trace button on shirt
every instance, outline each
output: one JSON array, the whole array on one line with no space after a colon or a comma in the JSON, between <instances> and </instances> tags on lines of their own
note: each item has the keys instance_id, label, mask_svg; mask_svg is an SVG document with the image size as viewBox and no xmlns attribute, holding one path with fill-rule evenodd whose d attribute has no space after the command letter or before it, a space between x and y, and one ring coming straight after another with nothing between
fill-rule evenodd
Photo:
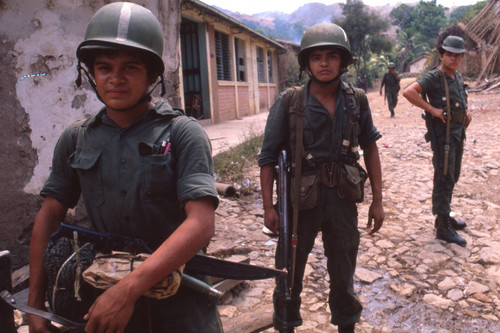
<instances>
[{"instance_id":1,"label":"button on shirt","mask_svg":"<svg viewBox=\"0 0 500 333\"><path fill-rule=\"evenodd\" d=\"M41 192L42 196L55 198L67 207L75 207L81 192L89 217L95 229L102 232L111 232L144 239L153 247L159 246L182 222L185 218L184 206L186 202L208 196L213 198L215 207L219 203L213 173L210 142L205 132L195 120L182 115L181 111L172 109L167 103L160 102L151 110L129 127L122 129L106 116L104 109L92 118L69 127L64 131L55 148L51 174ZM162 142L171 140L171 148L167 154L163 154Z\"/></svg>"}]
</instances>

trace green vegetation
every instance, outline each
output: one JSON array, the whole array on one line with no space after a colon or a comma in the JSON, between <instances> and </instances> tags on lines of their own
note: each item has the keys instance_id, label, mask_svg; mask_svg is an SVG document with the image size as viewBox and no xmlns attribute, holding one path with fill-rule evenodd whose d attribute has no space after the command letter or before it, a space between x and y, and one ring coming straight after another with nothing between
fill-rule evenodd
<instances>
[{"instance_id":1,"label":"green vegetation","mask_svg":"<svg viewBox=\"0 0 500 333\"><path fill-rule=\"evenodd\" d=\"M382 19L375 13L370 11L361 0L347 0L346 4L342 5L343 11L343 18L333 21L345 30L350 42L351 49L351 53L359 59L354 66L356 70L356 77L362 77L366 74L369 79L372 76L368 69L368 64L373 54L378 54L390 52L392 48L392 44L390 40L387 36L381 34L389 28L389 22Z\"/></svg>"},{"instance_id":2,"label":"green vegetation","mask_svg":"<svg viewBox=\"0 0 500 333\"><path fill-rule=\"evenodd\" d=\"M259 152L262 144L263 136L262 134L258 134L252 129L247 133L245 133L242 143L223 152L218 154L213 158L216 182L221 183L234 185L241 195L251 194L256 190L257 186L254 180L248 177L248 172L251 168L256 166Z\"/></svg>"}]
</instances>

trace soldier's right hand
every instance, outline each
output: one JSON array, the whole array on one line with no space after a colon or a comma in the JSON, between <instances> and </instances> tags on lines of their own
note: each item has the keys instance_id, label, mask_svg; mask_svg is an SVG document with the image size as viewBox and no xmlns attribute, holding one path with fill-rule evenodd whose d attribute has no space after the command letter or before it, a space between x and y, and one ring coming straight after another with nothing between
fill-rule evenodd
<instances>
[{"instance_id":1,"label":"soldier's right hand","mask_svg":"<svg viewBox=\"0 0 500 333\"><path fill-rule=\"evenodd\" d=\"M440 109L433 107L429 110L429 113L434 117L439 119L444 123L446 123L446 114L444 110L445 109Z\"/></svg>"},{"instance_id":2,"label":"soldier's right hand","mask_svg":"<svg viewBox=\"0 0 500 333\"><path fill-rule=\"evenodd\" d=\"M264 211L264 225L275 234L278 235L279 233L279 217L277 212L274 208L266 209Z\"/></svg>"},{"instance_id":3,"label":"soldier's right hand","mask_svg":"<svg viewBox=\"0 0 500 333\"><path fill-rule=\"evenodd\" d=\"M30 314L28 315L29 331L31 333L51 333L51 332L48 327L49 322L47 319L34 315Z\"/></svg>"}]
</instances>

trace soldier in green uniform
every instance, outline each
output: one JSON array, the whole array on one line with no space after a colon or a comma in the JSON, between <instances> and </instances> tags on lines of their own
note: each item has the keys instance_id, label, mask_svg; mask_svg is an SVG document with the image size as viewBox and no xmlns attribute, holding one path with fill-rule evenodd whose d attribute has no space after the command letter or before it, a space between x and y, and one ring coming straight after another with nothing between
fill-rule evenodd
<instances>
[{"instance_id":1,"label":"soldier in green uniform","mask_svg":"<svg viewBox=\"0 0 500 333\"><path fill-rule=\"evenodd\" d=\"M140 297L147 290L186 262L208 244L214 233L215 210L219 202L213 176L210 141L199 124L165 102L152 103L150 94L156 81L163 85L163 30L157 18L146 8L132 3L117 2L105 6L98 10L88 25L84 41L78 46L77 56L98 96L105 106L95 115L72 125L63 132L55 148L51 173L41 192L44 202L35 219L30 247L30 284L28 305L40 309L44 308L46 282L42 256L50 236L82 195L91 224L97 231L115 233L145 240L154 251L147 260L122 280L99 296L86 315L86 332L223 332L214 299L181 286L175 295L162 301ZM45 319L29 315L30 332L49 332L48 323Z\"/></svg>"},{"instance_id":2,"label":"soldier in green uniform","mask_svg":"<svg viewBox=\"0 0 500 333\"><path fill-rule=\"evenodd\" d=\"M465 131L471 120L471 116L467 109L467 95L462 77L457 71L465 53L464 40L457 36L447 36L438 48L441 63L440 67L427 73L404 90L403 95L412 104L426 111L426 122L433 152L434 182L432 197L432 212L435 216L436 238L465 246L467 241L455 231L466 228L466 223L450 216L451 210L450 206L454 187L459 178L464 147ZM451 114L446 114L447 104L450 106ZM446 95L450 95L447 102ZM426 96L425 100L422 95Z\"/></svg>"},{"instance_id":3,"label":"soldier in green uniform","mask_svg":"<svg viewBox=\"0 0 500 333\"><path fill-rule=\"evenodd\" d=\"M391 119L395 116L394 110L397 105L398 101L398 93L400 89L400 78L398 74L395 70L395 65L392 61L388 65L388 69L389 71L384 74L381 84L380 89L380 95L382 95L382 90L385 85L385 96L387 100L389 110L391 113Z\"/></svg>"},{"instance_id":4,"label":"soldier in green uniform","mask_svg":"<svg viewBox=\"0 0 500 333\"><path fill-rule=\"evenodd\" d=\"M302 87L304 112L303 125L303 151L302 174L312 174L317 176L317 199L312 208L300 210L298 217L298 241L294 280L290 301L286 300L278 283L274 293L274 327L281 332L293 332L294 328L302 324L300 313L302 282L307 259L312 249L318 232L322 232L330 282L329 304L332 314L331 323L338 326L339 332L353 332L355 323L360 319L362 308L353 288L353 280L359 243L358 216L356 202L341 198L334 180L319 176L324 171L347 164L356 165L359 156L352 148L346 149L347 156L343 156L343 134L349 120L347 96L350 86L339 79L352 62L349 42L343 28L331 23L322 23L312 27L304 33L298 58L300 68L308 73L310 80ZM258 162L261 169L261 180L265 226L275 233L279 233L279 217L273 206L273 179L279 153L283 149L293 151L295 144L291 139L288 118L289 112L283 92L277 99L270 110L265 130L263 145ZM355 100L355 106L360 114L355 126L372 186L373 200L370 206L367 226L373 233L379 230L383 222L381 166L376 141L382 136L374 126L365 94L362 100Z\"/></svg>"}]
</instances>

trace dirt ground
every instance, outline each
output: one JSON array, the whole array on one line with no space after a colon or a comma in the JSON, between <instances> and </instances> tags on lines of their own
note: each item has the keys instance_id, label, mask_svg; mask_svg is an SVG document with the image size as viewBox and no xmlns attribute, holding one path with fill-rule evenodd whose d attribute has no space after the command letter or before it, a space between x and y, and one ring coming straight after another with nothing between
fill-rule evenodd
<instances>
[{"instance_id":1,"label":"dirt ground","mask_svg":"<svg viewBox=\"0 0 500 333\"><path fill-rule=\"evenodd\" d=\"M500 332L500 295L498 291L500 284L500 229L498 225L500 218L500 131L497 125L500 121L500 95L498 90L488 93L476 93L469 95L469 108L474 118L468 130L460 179L455 189L452 207L457 216L467 221L469 227L459 233L469 242L465 248L435 239L431 209L432 172L430 147L424 140L425 126L419 109L411 106L400 93L395 119L391 117L382 97L376 89L367 93L375 124L383 136L378 142L383 171L384 204L386 216L383 228L375 236L369 236L365 229L371 195L368 184L365 202L359 205L359 226L361 237L355 286L364 308L361 321L356 327L356 332ZM218 221L216 234L208 251L215 255L244 254L255 264L273 267L276 242L262 233L263 222L260 193L236 199L223 199L217 213ZM328 276L320 237L318 237L306 270L301 312L305 323L296 332L336 332L336 327L330 324L330 311L328 307ZM246 281L222 300L219 309L225 323L235 322L272 304L273 280ZM258 167L248 171L248 180L258 185ZM402 90L415 79L402 79ZM275 332L271 327L264 332ZM233 331L247 332L242 329Z\"/></svg>"}]
</instances>

